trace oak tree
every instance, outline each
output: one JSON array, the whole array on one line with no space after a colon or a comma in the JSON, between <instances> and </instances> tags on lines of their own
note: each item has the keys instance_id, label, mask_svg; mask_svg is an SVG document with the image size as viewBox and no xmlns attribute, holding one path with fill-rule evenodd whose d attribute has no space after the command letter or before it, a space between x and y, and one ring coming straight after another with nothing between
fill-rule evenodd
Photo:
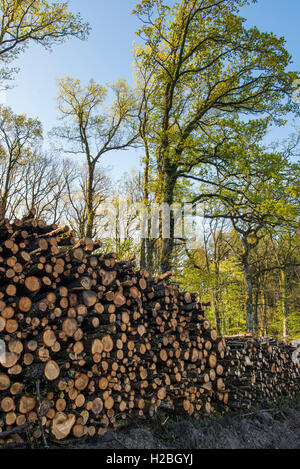
<instances>
[{"instance_id":1,"label":"oak tree","mask_svg":"<svg viewBox=\"0 0 300 469\"><path fill-rule=\"evenodd\" d=\"M285 48L285 40L272 34L260 32L257 28L247 28L238 13L241 7L251 2L244 0L182 0L178 2L166 2L162 0L142 0L133 11L143 23L138 33L139 41L135 49L135 67L138 80L142 78L146 88L140 93L146 105L144 115L147 122L149 148L157 170L157 182L155 193L157 202L172 205L176 186L181 177L194 167L206 164L207 156L202 150L210 140L212 134L216 136L226 120L235 115L243 118L250 115L263 116L268 115L277 120L294 106L288 98L293 90L292 85L298 74L286 71L292 59ZM169 239L162 239L160 259L161 271L170 271L174 240L172 234L175 225L171 222L171 235ZM141 126L142 133L146 127Z\"/></svg>"},{"instance_id":2,"label":"oak tree","mask_svg":"<svg viewBox=\"0 0 300 469\"><path fill-rule=\"evenodd\" d=\"M86 198L85 202L86 210L86 237L94 237L94 225L96 214L96 208L95 199L96 195L95 178L96 167L102 156L112 151L125 150L134 145L137 137L136 122L136 104L133 94L124 80L120 80L110 86L112 97L111 105L108 109L103 106L108 93L107 88L97 84L91 79L87 86L83 86L79 80L66 77L58 81L58 105L63 125L54 129L53 134L69 144L64 149L67 153L75 155L84 155L87 166Z\"/></svg>"}]
</instances>

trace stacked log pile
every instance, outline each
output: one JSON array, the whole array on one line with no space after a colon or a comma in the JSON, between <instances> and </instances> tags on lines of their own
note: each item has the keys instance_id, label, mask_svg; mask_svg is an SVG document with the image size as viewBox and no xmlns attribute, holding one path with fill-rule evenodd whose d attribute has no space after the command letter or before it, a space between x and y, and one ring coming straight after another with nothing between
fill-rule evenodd
<instances>
[{"instance_id":1,"label":"stacked log pile","mask_svg":"<svg viewBox=\"0 0 300 469\"><path fill-rule=\"evenodd\" d=\"M231 409L239 410L246 409L250 409L254 404L266 402L268 404L273 403L282 398L292 399L299 395L300 385L300 365L295 358L295 349L289 345L276 339L270 338L256 338L249 335L244 336L226 337L227 348L226 351L226 356L223 363L226 368L226 377L225 381L230 390L227 406Z\"/></svg>"},{"instance_id":2,"label":"stacked log pile","mask_svg":"<svg viewBox=\"0 0 300 469\"><path fill-rule=\"evenodd\" d=\"M225 343L210 326L196 301L195 295L180 293L178 286L167 283L168 274L152 280L147 271L137 271L133 262L117 262L114 255L106 256L98 252L101 244L86 238L76 243L68 227L46 226L44 222L35 220L31 214L10 224L6 219L0 227L0 337L5 344L6 353L0 364L0 428L2 432L29 422L37 422L40 415L44 431L59 440L71 434L77 437L104 433L109 425L115 425L130 415L140 417L152 415L162 407L186 411L191 415L203 409L208 413L213 410L213 396L222 401L228 398L222 377L224 368L218 362L225 357ZM39 400L36 391L36 382L40 382L41 394Z\"/></svg>"},{"instance_id":3,"label":"stacked log pile","mask_svg":"<svg viewBox=\"0 0 300 469\"><path fill-rule=\"evenodd\" d=\"M223 412L235 407L242 393L244 403L249 398L248 391L242 388L251 382L251 401L278 382L283 390L285 380L291 384L291 395L296 391L296 370L291 367L288 352L275 347L276 353L261 344L260 348L253 342L250 354L247 343L229 340L229 350L224 338L218 338L193 294L180 292L178 285L168 282L169 273L153 279L146 270L137 271L133 261L116 262L116 256L101 254L101 243L86 238L76 243L68 227L48 226L30 213L21 220L3 221L0 226L0 340L7 353L0 355L0 438L13 428L32 423L36 439L44 435L59 440L72 436L79 438L87 435L104 434L109 426L117 426L127 418L139 418L152 416L161 409L171 409L198 417L202 411L209 413L216 411ZM275 362L274 374L267 383L263 373L267 376L274 371L267 365ZM261 383L255 395L252 384L254 371L256 384ZM253 361L252 372L248 373L249 367L243 364L249 359Z\"/></svg>"}]
</instances>

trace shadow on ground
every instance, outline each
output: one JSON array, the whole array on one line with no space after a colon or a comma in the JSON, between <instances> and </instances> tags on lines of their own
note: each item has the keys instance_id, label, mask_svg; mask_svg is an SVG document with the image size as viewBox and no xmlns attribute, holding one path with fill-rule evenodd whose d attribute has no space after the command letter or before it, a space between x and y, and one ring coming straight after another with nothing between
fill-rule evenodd
<instances>
[{"instance_id":1,"label":"shadow on ground","mask_svg":"<svg viewBox=\"0 0 300 469\"><path fill-rule=\"evenodd\" d=\"M261 410L238 417L226 416L218 419L212 418L205 418L201 421L183 420L176 423L167 419L163 422L151 422L125 428L116 432L109 432L103 436L95 438L91 441L70 443L68 448L73 449L157 449L277 449L300 449L300 411L285 406L275 411Z\"/></svg>"}]
</instances>

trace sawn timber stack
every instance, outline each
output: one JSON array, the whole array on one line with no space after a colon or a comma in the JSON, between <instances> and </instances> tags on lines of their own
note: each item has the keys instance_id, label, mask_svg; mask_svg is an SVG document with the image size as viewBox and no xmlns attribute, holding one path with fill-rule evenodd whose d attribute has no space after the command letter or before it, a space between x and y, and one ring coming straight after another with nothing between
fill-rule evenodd
<instances>
[{"instance_id":1,"label":"sawn timber stack","mask_svg":"<svg viewBox=\"0 0 300 469\"><path fill-rule=\"evenodd\" d=\"M193 294L180 292L178 286L168 281L169 274L152 279L146 270L137 271L133 261L116 262L116 256L101 254L101 244L87 238L76 242L68 227L48 226L42 221L34 219L32 213L22 219L11 222L4 220L0 226L0 338L7 352L0 358L0 434L17 426L32 422L36 439L41 436L38 421L42 423L46 437L61 440L71 436L79 438L87 435L104 434L109 426L118 426L119 422L131 417L149 418L161 409L171 409L198 417L202 412L229 411L233 397L230 389L232 364L227 370L228 352L224 338L218 338ZM296 369L289 376L294 393L300 376ZM40 382L41 396L37 396L36 382Z\"/></svg>"}]
</instances>

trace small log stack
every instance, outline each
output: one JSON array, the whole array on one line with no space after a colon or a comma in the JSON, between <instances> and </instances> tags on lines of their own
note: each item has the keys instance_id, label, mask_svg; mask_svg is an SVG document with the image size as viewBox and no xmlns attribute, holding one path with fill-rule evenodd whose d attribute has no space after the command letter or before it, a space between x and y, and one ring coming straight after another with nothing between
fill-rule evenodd
<instances>
[{"instance_id":1,"label":"small log stack","mask_svg":"<svg viewBox=\"0 0 300 469\"><path fill-rule=\"evenodd\" d=\"M146 270L137 271L134 261L117 262L115 254L107 255L101 254L101 243L87 238L75 242L74 235L68 227L48 226L31 212L21 220L2 221L0 225L0 338L5 345L6 353L0 357L0 436L13 428L32 423L36 439L42 436L41 425L46 438L61 440L71 436L78 438L104 434L109 426L116 427L128 417L148 418L162 409L183 411L198 418L201 413L225 412L236 406L241 394L235 391L235 387L252 385L254 371L259 386L256 395L252 389L250 402L278 382L282 389L291 385L291 395L297 391L298 369L291 367L288 350L275 346L274 353L262 344L260 349L254 341L251 354L245 341L229 341L229 349L224 338L218 338L216 331L212 329L194 294L180 292L178 285L169 282L170 273L152 279ZM252 373L244 375L244 359L240 359L245 350L254 364ZM275 361L274 375L265 380L263 372L274 373L267 366ZM249 396L243 388L243 402L248 402ZM37 395L36 382L40 383L41 395Z\"/></svg>"},{"instance_id":2,"label":"small log stack","mask_svg":"<svg viewBox=\"0 0 300 469\"><path fill-rule=\"evenodd\" d=\"M281 398L292 399L299 395L300 365L297 361L294 353L295 349L290 345L273 338L256 338L249 335L237 336L226 337L227 348L226 351L226 356L223 362L226 369L226 377L225 381L230 390L227 406L231 409L237 410L250 409L254 404L266 402L268 404L274 403Z\"/></svg>"}]
</instances>

